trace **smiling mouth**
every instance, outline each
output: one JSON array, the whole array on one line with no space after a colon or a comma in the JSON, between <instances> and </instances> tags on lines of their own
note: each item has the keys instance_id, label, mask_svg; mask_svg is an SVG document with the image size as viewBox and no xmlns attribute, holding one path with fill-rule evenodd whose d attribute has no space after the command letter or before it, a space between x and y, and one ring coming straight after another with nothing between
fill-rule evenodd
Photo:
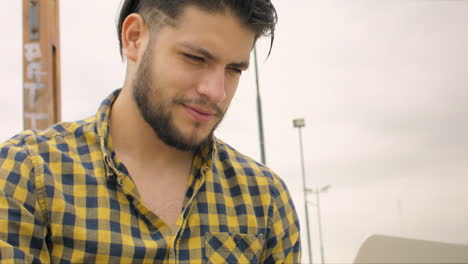
<instances>
[{"instance_id":1,"label":"smiling mouth","mask_svg":"<svg viewBox=\"0 0 468 264\"><path fill-rule=\"evenodd\" d=\"M199 107L190 106L183 104L184 107L189 114L196 120L200 122L208 122L214 119L217 115L211 111L199 108Z\"/></svg>"},{"instance_id":2,"label":"smiling mouth","mask_svg":"<svg viewBox=\"0 0 468 264\"><path fill-rule=\"evenodd\" d=\"M212 111L197 107L185 105L187 107L201 114L206 115L216 115L216 114L212 112Z\"/></svg>"}]
</instances>

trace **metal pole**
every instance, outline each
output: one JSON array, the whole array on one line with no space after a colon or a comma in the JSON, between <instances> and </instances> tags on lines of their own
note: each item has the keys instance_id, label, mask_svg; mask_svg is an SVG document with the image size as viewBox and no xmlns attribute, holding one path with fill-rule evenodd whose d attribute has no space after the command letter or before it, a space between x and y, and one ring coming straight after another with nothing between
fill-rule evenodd
<instances>
[{"instance_id":1,"label":"metal pole","mask_svg":"<svg viewBox=\"0 0 468 264\"><path fill-rule=\"evenodd\" d=\"M316 191L317 207L318 220L319 230L320 247L321 251L321 260L322 264L325 264L324 257L324 251L322 233L321 215L320 200L320 190L318 190Z\"/></svg>"},{"instance_id":2,"label":"metal pole","mask_svg":"<svg viewBox=\"0 0 468 264\"><path fill-rule=\"evenodd\" d=\"M302 172L303 190L304 196L306 224L307 233L307 237L309 257L309 263L313 264L312 259L312 253L311 240L310 233L309 220L309 216L307 200L307 194L306 181L304 163L303 147L302 138L301 127L298 127L300 144L301 164Z\"/></svg>"},{"instance_id":3,"label":"metal pole","mask_svg":"<svg viewBox=\"0 0 468 264\"><path fill-rule=\"evenodd\" d=\"M260 142L261 160L262 164L266 164L265 150L264 141L263 120L262 115L262 109L260 93L260 89L258 71L257 54L256 50L256 46L254 46L254 54L255 70L256 82L257 102L258 121L259 125L259 138Z\"/></svg>"}]
</instances>

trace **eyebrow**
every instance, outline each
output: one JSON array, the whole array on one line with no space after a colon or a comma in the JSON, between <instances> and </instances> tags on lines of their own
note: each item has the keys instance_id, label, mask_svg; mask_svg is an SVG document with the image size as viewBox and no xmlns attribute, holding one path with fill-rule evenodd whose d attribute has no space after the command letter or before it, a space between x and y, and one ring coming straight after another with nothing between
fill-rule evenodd
<instances>
[{"instance_id":1,"label":"eyebrow","mask_svg":"<svg viewBox=\"0 0 468 264\"><path fill-rule=\"evenodd\" d=\"M193 51L202 55L210 60L216 61L220 60L218 58L207 50L201 47L192 44L187 42L182 42L178 44ZM227 65L230 67L232 67L246 69L250 66L248 61L241 61L239 62L232 62Z\"/></svg>"}]
</instances>

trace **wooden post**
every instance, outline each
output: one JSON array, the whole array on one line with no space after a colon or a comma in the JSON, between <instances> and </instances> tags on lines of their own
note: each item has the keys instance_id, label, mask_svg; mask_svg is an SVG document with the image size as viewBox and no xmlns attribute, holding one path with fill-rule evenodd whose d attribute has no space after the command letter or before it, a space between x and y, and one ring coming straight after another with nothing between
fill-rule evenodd
<instances>
[{"instance_id":1,"label":"wooden post","mask_svg":"<svg viewBox=\"0 0 468 264\"><path fill-rule=\"evenodd\" d=\"M23 91L23 123L25 129L43 129L61 120L60 109L60 46L59 23L59 0L23 0Z\"/></svg>"}]
</instances>

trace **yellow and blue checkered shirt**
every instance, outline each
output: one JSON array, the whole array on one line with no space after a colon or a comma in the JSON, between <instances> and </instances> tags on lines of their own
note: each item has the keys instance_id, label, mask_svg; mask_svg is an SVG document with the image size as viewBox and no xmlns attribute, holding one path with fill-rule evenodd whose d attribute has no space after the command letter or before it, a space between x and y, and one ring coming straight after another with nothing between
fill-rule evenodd
<instances>
[{"instance_id":1,"label":"yellow and blue checkered shirt","mask_svg":"<svg viewBox=\"0 0 468 264\"><path fill-rule=\"evenodd\" d=\"M112 103L119 94L119 89L105 99L95 116L78 122L60 123L44 131L25 131L0 145L0 259L2 263L263 263L298 263L300 259L299 223L292 201L284 184L271 170L238 152L218 139L213 138L213 144L195 155L182 212L173 230L169 227L142 202L135 185L123 164L115 158L109 133L109 116Z\"/></svg>"}]
</instances>

